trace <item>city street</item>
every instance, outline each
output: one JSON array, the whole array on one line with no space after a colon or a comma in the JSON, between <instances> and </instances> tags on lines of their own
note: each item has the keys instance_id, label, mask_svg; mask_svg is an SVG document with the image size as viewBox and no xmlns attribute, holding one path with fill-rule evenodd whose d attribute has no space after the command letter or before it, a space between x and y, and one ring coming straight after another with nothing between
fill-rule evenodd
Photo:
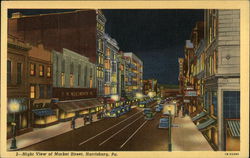
<instances>
[{"instance_id":1,"label":"city street","mask_svg":"<svg viewBox=\"0 0 250 158\"><path fill-rule=\"evenodd\" d=\"M118 118L107 118L91 124L63 134L31 146L21 149L28 151L40 150L45 151L57 151L62 150L73 151L120 151L118 150L127 151L166 151L168 143L168 130L158 129L159 119L162 113L156 113L153 120L145 120L143 116L143 110L138 108L133 108L130 112ZM156 106L156 103L153 103L152 106Z\"/></svg>"}]
</instances>

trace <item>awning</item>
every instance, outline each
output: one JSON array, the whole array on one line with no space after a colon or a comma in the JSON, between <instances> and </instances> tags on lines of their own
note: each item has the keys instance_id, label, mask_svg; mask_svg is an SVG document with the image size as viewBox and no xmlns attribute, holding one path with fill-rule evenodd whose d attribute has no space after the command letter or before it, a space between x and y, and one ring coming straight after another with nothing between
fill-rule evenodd
<instances>
[{"instance_id":1,"label":"awning","mask_svg":"<svg viewBox=\"0 0 250 158\"><path fill-rule=\"evenodd\" d=\"M232 137L240 137L240 121L238 120L228 120L227 123L229 132Z\"/></svg>"},{"instance_id":2,"label":"awning","mask_svg":"<svg viewBox=\"0 0 250 158\"><path fill-rule=\"evenodd\" d=\"M47 103L51 103L51 99L35 99L33 103L34 104L42 103L46 104Z\"/></svg>"},{"instance_id":3,"label":"awning","mask_svg":"<svg viewBox=\"0 0 250 158\"><path fill-rule=\"evenodd\" d=\"M54 115L54 111L52 109L48 108L44 109L36 109L31 111L33 112L38 116L49 116Z\"/></svg>"},{"instance_id":4,"label":"awning","mask_svg":"<svg viewBox=\"0 0 250 158\"><path fill-rule=\"evenodd\" d=\"M204 111L198 114L192 118L192 121L195 121L205 116L206 114Z\"/></svg>"},{"instance_id":5,"label":"awning","mask_svg":"<svg viewBox=\"0 0 250 158\"><path fill-rule=\"evenodd\" d=\"M215 122L216 121L212 118L207 119L209 120L205 120L207 121L198 125L197 126L199 130L201 130L209 126Z\"/></svg>"},{"instance_id":6,"label":"awning","mask_svg":"<svg viewBox=\"0 0 250 158\"><path fill-rule=\"evenodd\" d=\"M57 104L59 108L66 112L74 112L88 109L98 107L98 106L102 106L103 104L96 99L83 99L79 100L71 100L58 102L58 104Z\"/></svg>"}]
</instances>

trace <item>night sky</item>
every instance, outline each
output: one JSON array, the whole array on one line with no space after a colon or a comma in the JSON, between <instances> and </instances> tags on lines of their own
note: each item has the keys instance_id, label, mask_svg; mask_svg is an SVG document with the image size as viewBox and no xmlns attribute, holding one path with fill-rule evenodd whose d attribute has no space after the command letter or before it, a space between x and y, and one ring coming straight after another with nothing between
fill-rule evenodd
<instances>
[{"instance_id":1,"label":"night sky","mask_svg":"<svg viewBox=\"0 0 250 158\"><path fill-rule=\"evenodd\" d=\"M191 31L197 21L203 21L203 10L102 10L107 20L106 27L106 32L119 43L120 50L127 52L133 52L144 62L144 79L155 78L162 84L178 84L178 57L184 57L184 50L185 40L190 38ZM25 15L39 14L71 11L73 10L64 10L60 9L56 10L22 10L9 10L8 15L10 18L11 13L19 11Z\"/></svg>"}]
</instances>

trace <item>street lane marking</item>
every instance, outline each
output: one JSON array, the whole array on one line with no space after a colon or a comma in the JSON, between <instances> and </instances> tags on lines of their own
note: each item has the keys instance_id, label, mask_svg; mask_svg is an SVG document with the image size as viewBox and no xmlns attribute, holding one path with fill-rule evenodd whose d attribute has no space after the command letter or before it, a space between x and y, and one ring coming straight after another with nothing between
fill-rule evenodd
<instances>
[{"instance_id":1,"label":"street lane marking","mask_svg":"<svg viewBox=\"0 0 250 158\"><path fill-rule=\"evenodd\" d=\"M147 121L149 120L146 120L133 134L120 146L120 150L133 136L147 123Z\"/></svg>"},{"instance_id":2,"label":"street lane marking","mask_svg":"<svg viewBox=\"0 0 250 158\"><path fill-rule=\"evenodd\" d=\"M93 139L100 135L113 128L117 126L123 122L124 122L134 116L142 112L143 111L140 111L136 113L129 117L114 125L105 130L90 138L80 143L79 146L80 146Z\"/></svg>"},{"instance_id":3,"label":"street lane marking","mask_svg":"<svg viewBox=\"0 0 250 158\"><path fill-rule=\"evenodd\" d=\"M141 116L135 120L121 129L117 132L111 136L107 139L105 140L101 143L98 145L100 146L107 142L109 140L122 131L132 124L144 116Z\"/></svg>"}]
</instances>

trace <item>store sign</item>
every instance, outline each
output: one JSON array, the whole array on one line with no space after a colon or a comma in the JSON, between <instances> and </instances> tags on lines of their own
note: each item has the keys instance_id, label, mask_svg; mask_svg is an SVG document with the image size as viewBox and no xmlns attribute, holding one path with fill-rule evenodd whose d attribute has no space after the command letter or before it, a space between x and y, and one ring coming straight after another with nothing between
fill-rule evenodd
<instances>
[{"instance_id":1,"label":"store sign","mask_svg":"<svg viewBox=\"0 0 250 158\"><path fill-rule=\"evenodd\" d=\"M185 88L187 90L194 90L194 88L190 86Z\"/></svg>"},{"instance_id":2,"label":"store sign","mask_svg":"<svg viewBox=\"0 0 250 158\"><path fill-rule=\"evenodd\" d=\"M53 88L53 98L59 98L60 101L65 100L82 99L92 98L96 98L97 96L97 89L95 88Z\"/></svg>"},{"instance_id":3,"label":"store sign","mask_svg":"<svg viewBox=\"0 0 250 158\"><path fill-rule=\"evenodd\" d=\"M185 96L197 96L197 92L195 91L186 91L185 94Z\"/></svg>"},{"instance_id":4,"label":"store sign","mask_svg":"<svg viewBox=\"0 0 250 158\"><path fill-rule=\"evenodd\" d=\"M190 103L190 100L188 100L184 99L184 103Z\"/></svg>"}]
</instances>

